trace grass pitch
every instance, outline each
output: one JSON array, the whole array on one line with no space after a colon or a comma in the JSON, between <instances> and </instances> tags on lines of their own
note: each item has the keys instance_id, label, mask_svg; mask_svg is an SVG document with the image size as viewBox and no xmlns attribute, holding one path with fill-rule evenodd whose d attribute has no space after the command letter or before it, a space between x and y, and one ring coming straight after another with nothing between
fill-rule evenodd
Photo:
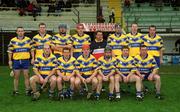
<instances>
[{"instance_id":1,"label":"grass pitch","mask_svg":"<svg viewBox=\"0 0 180 112\"><path fill-rule=\"evenodd\" d=\"M161 67L160 71L162 83L162 92L160 92L164 95L165 99L163 100L157 100L151 88L151 92L147 94L142 102L139 102L135 100L134 86L132 86L131 93L129 94L123 93L125 94L121 94L122 98L120 101L111 101L113 102L108 101L104 94L100 101L88 100L87 101L85 97L79 97L75 99L77 100L70 100L68 99L64 101L50 101L48 98L46 93L43 93L43 94L40 100L36 102L31 101L31 97L25 96L24 91L24 87L23 78L21 77L20 81L19 90L21 94L18 96L14 97L10 94L12 94L13 82L13 78L9 76L10 71L7 66L1 66L0 69L0 112L55 112L108 112L161 112L179 112L180 108L179 103L180 105L180 65L165 65ZM153 88L153 85L148 83L151 87L152 88Z\"/></svg>"}]
</instances>

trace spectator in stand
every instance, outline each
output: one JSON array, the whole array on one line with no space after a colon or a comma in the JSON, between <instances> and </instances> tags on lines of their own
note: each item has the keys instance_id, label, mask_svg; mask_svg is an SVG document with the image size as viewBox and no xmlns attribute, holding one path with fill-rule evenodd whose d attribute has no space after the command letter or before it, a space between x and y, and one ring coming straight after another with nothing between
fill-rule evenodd
<instances>
[{"instance_id":1,"label":"spectator in stand","mask_svg":"<svg viewBox=\"0 0 180 112\"><path fill-rule=\"evenodd\" d=\"M28 2L25 0L16 0L15 2L18 8L19 14L21 16L26 15L25 11L28 6Z\"/></svg>"},{"instance_id":2,"label":"spectator in stand","mask_svg":"<svg viewBox=\"0 0 180 112\"><path fill-rule=\"evenodd\" d=\"M109 16L109 23L115 23L115 13L114 8L112 8Z\"/></svg>"}]
</instances>

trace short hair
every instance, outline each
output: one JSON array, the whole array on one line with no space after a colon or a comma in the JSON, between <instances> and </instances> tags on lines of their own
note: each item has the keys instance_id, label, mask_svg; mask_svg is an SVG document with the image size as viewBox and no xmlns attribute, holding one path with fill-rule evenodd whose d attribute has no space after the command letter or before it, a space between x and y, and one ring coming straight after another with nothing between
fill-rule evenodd
<instances>
[{"instance_id":1,"label":"short hair","mask_svg":"<svg viewBox=\"0 0 180 112\"><path fill-rule=\"evenodd\" d=\"M128 49L129 51L129 47L127 46L122 46L121 50Z\"/></svg>"},{"instance_id":2,"label":"short hair","mask_svg":"<svg viewBox=\"0 0 180 112\"><path fill-rule=\"evenodd\" d=\"M98 32L99 34L99 32L103 34L103 32L99 30L98 29L95 33L96 36Z\"/></svg>"},{"instance_id":3,"label":"short hair","mask_svg":"<svg viewBox=\"0 0 180 112\"><path fill-rule=\"evenodd\" d=\"M143 44L141 46L140 44L140 49L143 48L147 48L147 46Z\"/></svg>"},{"instance_id":4,"label":"short hair","mask_svg":"<svg viewBox=\"0 0 180 112\"><path fill-rule=\"evenodd\" d=\"M16 29L16 32L19 28L24 29L22 26L18 26Z\"/></svg>"},{"instance_id":5,"label":"short hair","mask_svg":"<svg viewBox=\"0 0 180 112\"><path fill-rule=\"evenodd\" d=\"M130 25L132 26L134 24L138 25L138 23L134 22Z\"/></svg>"},{"instance_id":6,"label":"short hair","mask_svg":"<svg viewBox=\"0 0 180 112\"><path fill-rule=\"evenodd\" d=\"M81 23L80 23L76 25L76 28L79 28L81 25L84 29L84 25Z\"/></svg>"},{"instance_id":7,"label":"short hair","mask_svg":"<svg viewBox=\"0 0 180 112\"><path fill-rule=\"evenodd\" d=\"M151 25L150 24L149 29L151 28L155 28L156 30L156 26L155 25Z\"/></svg>"},{"instance_id":8,"label":"short hair","mask_svg":"<svg viewBox=\"0 0 180 112\"><path fill-rule=\"evenodd\" d=\"M62 49L64 50L61 52L69 51L70 53L71 49L67 47L66 47Z\"/></svg>"},{"instance_id":9,"label":"short hair","mask_svg":"<svg viewBox=\"0 0 180 112\"><path fill-rule=\"evenodd\" d=\"M43 23L39 23L39 28L41 25L45 25L46 27L46 24L42 22Z\"/></svg>"}]
</instances>

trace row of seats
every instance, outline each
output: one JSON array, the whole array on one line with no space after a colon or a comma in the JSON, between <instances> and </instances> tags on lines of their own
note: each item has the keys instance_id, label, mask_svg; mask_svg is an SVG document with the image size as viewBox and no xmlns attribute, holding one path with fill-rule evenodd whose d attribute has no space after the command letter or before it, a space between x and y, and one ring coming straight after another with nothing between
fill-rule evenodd
<instances>
[{"instance_id":1,"label":"row of seats","mask_svg":"<svg viewBox=\"0 0 180 112\"><path fill-rule=\"evenodd\" d=\"M159 27L169 28L170 27L176 28L180 27L180 15L179 11L173 11L172 7L166 7L168 6L162 7L162 11L156 11L156 7L152 6L150 6L146 4L146 5L139 7L135 7L137 6L130 7L130 10L124 10L124 18L126 22L128 25L128 30L132 22L136 22L138 23L140 27L147 27L151 25L155 25Z\"/></svg>"}]
</instances>

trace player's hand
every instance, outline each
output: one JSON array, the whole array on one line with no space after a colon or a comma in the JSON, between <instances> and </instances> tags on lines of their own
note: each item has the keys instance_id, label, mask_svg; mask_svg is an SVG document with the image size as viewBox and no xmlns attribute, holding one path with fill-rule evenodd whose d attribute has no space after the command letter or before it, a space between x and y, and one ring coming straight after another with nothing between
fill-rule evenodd
<instances>
[{"instance_id":1,"label":"player's hand","mask_svg":"<svg viewBox=\"0 0 180 112\"><path fill-rule=\"evenodd\" d=\"M128 81L127 77L123 77L124 83L127 83Z\"/></svg>"},{"instance_id":2,"label":"player's hand","mask_svg":"<svg viewBox=\"0 0 180 112\"><path fill-rule=\"evenodd\" d=\"M86 83L86 80L83 78L81 79L83 83Z\"/></svg>"},{"instance_id":3,"label":"player's hand","mask_svg":"<svg viewBox=\"0 0 180 112\"><path fill-rule=\"evenodd\" d=\"M69 81L71 77L70 76L66 76L67 80L68 81Z\"/></svg>"},{"instance_id":4,"label":"player's hand","mask_svg":"<svg viewBox=\"0 0 180 112\"><path fill-rule=\"evenodd\" d=\"M108 77L106 76L104 76L103 79L104 81L108 81Z\"/></svg>"},{"instance_id":5,"label":"player's hand","mask_svg":"<svg viewBox=\"0 0 180 112\"><path fill-rule=\"evenodd\" d=\"M141 79L143 80L144 78L142 75L138 75L140 78Z\"/></svg>"},{"instance_id":6,"label":"player's hand","mask_svg":"<svg viewBox=\"0 0 180 112\"><path fill-rule=\"evenodd\" d=\"M11 70L12 68L12 61L8 61L9 67Z\"/></svg>"},{"instance_id":7,"label":"player's hand","mask_svg":"<svg viewBox=\"0 0 180 112\"><path fill-rule=\"evenodd\" d=\"M160 64L163 64L163 59L160 59Z\"/></svg>"},{"instance_id":8,"label":"player's hand","mask_svg":"<svg viewBox=\"0 0 180 112\"><path fill-rule=\"evenodd\" d=\"M31 59L31 63L33 66L34 63L34 59Z\"/></svg>"},{"instance_id":9,"label":"player's hand","mask_svg":"<svg viewBox=\"0 0 180 112\"><path fill-rule=\"evenodd\" d=\"M67 81L67 76L64 76L63 79L65 81Z\"/></svg>"},{"instance_id":10,"label":"player's hand","mask_svg":"<svg viewBox=\"0 0 180 112\"><path fill-rule=\"evenodd\" d=\"M91 78L87 78L86 81L88 84L91 80Z\"/></svg>"},{"instance_id":11,"label":"player's hand","mask_svg":"<svg viewBox=\"0 0 180 112\"><path fill-rule=\"evenodd\" d=\"M151 74L150 74L148 78L149 81L152 81L153 80L153 76L155 75Z\"/></svg>"}]
</instances>

